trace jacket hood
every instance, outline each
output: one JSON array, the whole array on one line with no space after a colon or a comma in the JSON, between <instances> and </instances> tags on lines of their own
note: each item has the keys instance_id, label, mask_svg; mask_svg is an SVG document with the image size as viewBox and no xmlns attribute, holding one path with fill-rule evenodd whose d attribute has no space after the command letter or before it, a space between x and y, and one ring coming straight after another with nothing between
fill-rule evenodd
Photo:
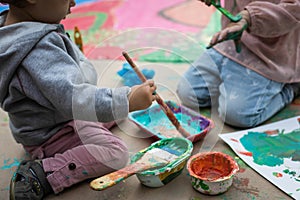
<instances>
[{"instance_id":1,"label":"jacket hood","mask_svg":"<svg viewBox=\"0 0 300 200\"><path fill-rule=\"evenodd\" d=\"M6 26L3 26L7 15L7 11L3 11L5 12L0 13L0 92L0 105L2 106L3 101L7 95L8 90L8 86L17 69L25 57L29 54L32 49L39 41L42 38L48 33L56 30L63 29L62 25L56 24L47 24L36 22L23 22L10 25Z\"/></svg>"}]
</instances>

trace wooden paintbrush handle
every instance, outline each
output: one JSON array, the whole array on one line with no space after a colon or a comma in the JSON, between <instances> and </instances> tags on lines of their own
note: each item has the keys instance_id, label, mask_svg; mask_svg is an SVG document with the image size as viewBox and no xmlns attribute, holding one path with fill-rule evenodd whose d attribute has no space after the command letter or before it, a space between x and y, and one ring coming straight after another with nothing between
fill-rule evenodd
<instances>
[{"instance_id":1,"label":"wooden paintbrush handle","mask_svg":"<svg viewBox=\"0 0 300 200\"><path fill-rule=\"evenodd\" d=\"M75 43L82 52L83 52L83 47L82 36L80 32L78 27L76 26L75 25L74 32L74 37Z\"/></svg>"},{"instance_id":2,"label":"wooden paintbrush handle","mask_svg":"<svg viewBox=\"0 0 300 200\"><path fill-rule=\"evenodd\" d=\"M146 82L147 80L146 78L138 68L136 65L126 52L122 52L122 54L126 60L130 65L136 73L142 82Z\"/></svg>"},{"instance_id":3,"label":"wooden paintbrush handle","mask_svg":"<svg viewBox=\"0 0 300 200\"><path fill-rule=\"evenodd\" d=\"M112 186L137 173L154 168L163 166L167 164L167 161L157 161L153 158L152 160L148 161L149 158L147 158L148 154L147 156L145 156L143 161L134 163L123 168L117 171L110 173L98 178L93 180L90 184L90 187L95 190L103 190L108 188ZM154 156L150 156L151 159Z\"/></svg>"},{"instance_id":4,"label":"wooden paintbrush handle","mask_svg":"<svg viewBox=\"0 0 300 200\"><path fill-rule=\"evenodd\" d=\"M119 170L103 176L93 180L90 184L91 188L95 190L103 190L115 185L121 181L134 174L134 172L132 169L132 165L130 165L126 167Z\"/></svg>"},{"instance_id":5,"label":"wooden paintbrush handle","mask_svg":"<svg viewBox=\"0 0 300 200\"><path fill-rule=\"evenodd\" d=\"M179 122L176 117L175 117L173 113L169 107L157 93L156 95L156 100L159 105L160 105L164 112L168 117L172 123L176 128L177 129L181 126Z\"/></svg>"},{"instance_id":6,"label":"wooden paintbrush handle","mask_svg":"<svg viewBox=\"0 0 300 200\"><path fill-rule=\"evenodd\" d=\"M167 116L171 122L181 134L185 137L191 136L190 135L190 133L189 133L182 127L177 119L170 108L169 107L157 93L155 93L157 102L161 107L164 112ZM136 65L129 56L126 52L122 52L122 54L126 60L134 70L139 77L142 82L143 82L147 81L146 77L143 75Z\"/></svg>"}]
</instances>

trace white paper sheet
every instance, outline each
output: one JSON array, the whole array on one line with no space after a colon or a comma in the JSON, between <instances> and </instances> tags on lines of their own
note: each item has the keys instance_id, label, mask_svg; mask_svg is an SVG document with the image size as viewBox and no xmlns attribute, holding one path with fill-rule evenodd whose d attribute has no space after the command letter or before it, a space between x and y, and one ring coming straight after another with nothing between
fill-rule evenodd
<instances>
[{"instance_id":1,"label":"white paper sheet","mask_svg":"<svg viewBox=\"0 0 300 200\"><path fill-rule=\"evenodd\" d=\"M225 141L241 159L243 159L250 167L293 198L300 200L300 123L300 116L288 119L262 126L237 132L220 134L221 139Z\"/></svg>"}]
</instances>

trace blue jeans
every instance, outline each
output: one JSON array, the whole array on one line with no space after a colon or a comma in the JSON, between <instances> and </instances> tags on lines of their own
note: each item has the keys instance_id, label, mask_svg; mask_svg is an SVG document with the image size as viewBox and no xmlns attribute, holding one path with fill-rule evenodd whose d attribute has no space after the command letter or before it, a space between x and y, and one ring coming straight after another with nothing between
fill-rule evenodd
<instances>
[{"instance_id":1,"label":"blue jeans","mask_svg":"<svg viewBox=\"0 0 300 200\"><path fill-rule=\"evenodd\" d=\"M267 120L292 101L294 97L293 90L290 84L276 82L262 76L254 71L247 68L222 55L213 49L209 49L201 55L201 56L186 72L180 81L177 89L177 93L183 105L193 108L206 107L210 106L216 108L220 116L227 124L243 128L256 126Z\"/></svg>"}]
</instances>

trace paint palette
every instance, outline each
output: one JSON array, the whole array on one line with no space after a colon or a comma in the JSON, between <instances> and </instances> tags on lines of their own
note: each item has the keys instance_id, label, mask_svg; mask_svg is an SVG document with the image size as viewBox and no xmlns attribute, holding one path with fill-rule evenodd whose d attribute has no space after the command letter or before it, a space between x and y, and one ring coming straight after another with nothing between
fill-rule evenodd
<instances>
[{"instance_id":1,"label":"paint palette","mask_svg":"<svg viewBox=\"0 0 300 200\"><path fill-rule=\"evenodd\" d=\"M153 104L150 108L140 111L136 111L129 114L129 119L135 123L139 127L147 133L151 134L150 135L159 139L168 138L179 137L183 136L177 131L175 127L170 121L161 108L158 104ZM195 142L203 138L213 126L213 124L211 120L207 118L202 116L198 113L184 106L179 105L172 101L164 101L169 107L172 111L184 129L192 135L187 138L191 141Z\"/></svg>"},{"instance_id":2,"label":"paint palette","mask_svg":"<svg viewBox=\"0 0 300 200\"><path fill-rule=\"evenodd\" d=\"M136 174L137 177L142 184L149 187L160 187L165 185L181 174L193 150L193 145L191 141L187 139L183 138L170 138L166 139L163 139L151 144L149 147L136 153L131 159L131 163L134 163L140 159L146 152L150 151L155 148L161 149L170 153L177 156L172 162L168 163L168 165L158 168L144 171Z\"/></svg>"}]
</instances>

